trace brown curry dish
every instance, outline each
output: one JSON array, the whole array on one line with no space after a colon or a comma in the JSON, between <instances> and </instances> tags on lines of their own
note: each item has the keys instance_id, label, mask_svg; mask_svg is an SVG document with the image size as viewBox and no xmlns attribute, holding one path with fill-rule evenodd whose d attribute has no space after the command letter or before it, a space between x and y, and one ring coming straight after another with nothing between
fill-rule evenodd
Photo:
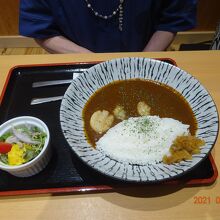
<instances>
[{"instance_id":1,"label":"brown curry dish","mask_svg":"<svg viewBox=\"0 0 220 220\"><path fill-rule=\"evenodd\" d=\"M127 118L130 117L140 116L137 110L137 104L140 102L145 102L150 108L150 115L157 115L163 117L173 118L182 122L182 123L190 125L190 131L191 135L195 135L197 128L197 123L192 110L188 103L182 95L172 88L164 84L152 81L139 79L130 79L128 80L121 80L113 82L97 90L90 98L87 102L83 110L82 116L83 116L85 134L89 143L94 147L97 140L104 134L100 134L96 132L91 128L90 123L90 119L94 112L101 110L106 110L112 114L116 106L123 106L126 113ZM122 121L116 118L115 117L112 127L116 124Z\"/></svg>"}]
</instances>

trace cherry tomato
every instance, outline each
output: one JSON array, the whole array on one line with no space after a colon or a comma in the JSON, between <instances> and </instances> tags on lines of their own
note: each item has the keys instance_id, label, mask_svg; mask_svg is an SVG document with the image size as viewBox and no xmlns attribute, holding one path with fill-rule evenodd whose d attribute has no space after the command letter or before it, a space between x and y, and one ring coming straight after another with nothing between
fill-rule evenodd
<instances>
[{"instance_id":1,"label":"cherry tomato","mask_svg":"<svg viewBox=\"0 0 220 220\"><path fill-rule=\"evenodd\" d=\"M11 150L12 146L13 145L8 143L2 142L0 142L0 152L1 154L5 154L9 152Z\"/></svg>"}]
</instances>

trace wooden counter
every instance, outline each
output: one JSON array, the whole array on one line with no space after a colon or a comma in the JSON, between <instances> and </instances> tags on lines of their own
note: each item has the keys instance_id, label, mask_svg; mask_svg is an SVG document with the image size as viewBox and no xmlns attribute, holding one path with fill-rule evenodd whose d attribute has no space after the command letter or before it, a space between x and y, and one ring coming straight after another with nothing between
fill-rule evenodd
<instances>
[{"instance_id":1,"label":"wooden counter","mask_svg":"<svg viewBox=\"0 0 220 220\"><path fill-rule=\"evenodd\" d=\"M51 219L55 220L66 219L93 219L97 220L102 219L151 219L155 220L176 219L180 220L191 219L207 220L220 219L220 184L218 180L212 185L208 186L185 188L178 186L160 186L156 187L154 186L120 189L116 192L104 193L55 195L16 196L6 197L0 197L0 219L10 220ZM199 51L195 52L169 52L147 53L84 54L60 55L0 56L0 92L2 89L8 72L11 67L22 64L57 63L88 61L102 61L118 57L137 56L156 58L165 57L173 58L177 63L178 66L187 71L197 78L207 89L211 94L219 110L220 108L220 51ZM212 153L217 165L220 170L220 144L218 139ZM203 202L196 201L199 197Z\"/></svg>"}]
</instances>

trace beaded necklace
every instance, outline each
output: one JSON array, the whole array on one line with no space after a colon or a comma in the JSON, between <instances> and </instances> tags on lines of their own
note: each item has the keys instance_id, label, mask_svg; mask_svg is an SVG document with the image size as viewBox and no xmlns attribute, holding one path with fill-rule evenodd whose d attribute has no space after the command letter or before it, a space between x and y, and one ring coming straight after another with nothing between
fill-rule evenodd
<instances>
[{"instance_id":1,"label":"beaded necklace","mask_svg":"<svg viewBox=\"0 0 220 220\"><path fill-rule=\"evenodd\" d=\"M123 4L125 0L119 0L119 4L117 8L110 14L109 15L105 15L101 14L95 10L89 1L90 0L85 0L86 4L87 2L87 7L92 11L94 15L100 18L105 19L105 20L110 19L118 13L119 13L119 25L118 27L121 32L123 29Z\"/></svg>"}]
</instances>

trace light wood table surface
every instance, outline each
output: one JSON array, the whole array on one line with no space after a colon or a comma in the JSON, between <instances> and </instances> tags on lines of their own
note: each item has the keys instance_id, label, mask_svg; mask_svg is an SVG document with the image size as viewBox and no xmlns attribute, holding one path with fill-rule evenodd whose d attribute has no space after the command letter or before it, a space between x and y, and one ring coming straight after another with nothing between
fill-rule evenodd
<instances>
[{"instance_id":1,"label":"light wood table surface","mask_svg":"<svg viewBox=\"0 0 220 220\"><path fill-rule=\"evenodd\" d=\"M210 186L184 188L177 186L151 186L123 189L117 190L117 192L84 194L52 195L48 194L44 195L14 196L0 197L0 219L10 220L13 219L19 220L42 219L75 219L97 219L150 219L154 220L177 219L197 219L201 220L206 219L220 219L220 184L218 180ZM102 61L118 57L137 56L153 58L162 58L167 57L172 58L176 61L178 66L187 71L197 78L208 90L211 94L217 105L220 110L220 51L198 51L196 52L172 52L138 53L93 54L54 55L0 56L0 92L2 89L9 69L15 65L26 64L59 63L85 61ZM220 144L218 140L212 152L212 153L219 170L220 168ZM196 199L204 196L210 198L210 202L206 204L196 204Z\"/></svg>"}]
</instances>

